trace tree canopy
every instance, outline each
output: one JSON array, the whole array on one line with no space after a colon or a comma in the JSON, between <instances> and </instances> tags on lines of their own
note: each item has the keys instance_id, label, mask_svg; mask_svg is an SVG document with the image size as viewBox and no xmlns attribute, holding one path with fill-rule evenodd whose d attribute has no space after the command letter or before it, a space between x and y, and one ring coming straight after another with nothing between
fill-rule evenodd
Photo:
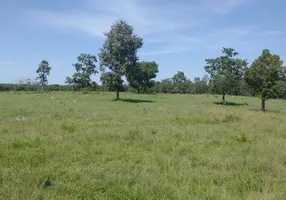
<instances>
[{"instance_id":1,"label":"tree canopy","mask_svg":"<svg viewBox=\"0 0 286 200\"><path fill-rule=\"evenodd\" d=\"M108 88L110 90L108 91L113 91L123 87L123 81L120 76L115 76L115 74L111 72L106 72L102 73L102 74L100 78L101 81L103 86Z\"/></svg>"},{"instance_id":2,"label":"tree canopy","mask_svg":"<svg viewBox=\"0 0 286 200\"><path fill-rule=\"evenodd\" d=\"M174 93L190 93L191 88L192 84L193 83L189 80L187 78L184 73L185 72L179 71L172 77L172 79L173 89Z\"/></svg>"},{"instance_id":3,"label":"tree canopy","mask_svg":"<svg viewBox=\"0 0 286 200\"><path fill-rule=\"evenodd\" d=\"M207 66L206 64L205 68L206 72L210 75L211 81L210 79L211 91L219 93L223 95L223 104L225 101L225 95L228 94L232 93L232 91L240 85L239 82L243 77L243 70L247 65L248 64L246 60L244 60L236 58L234 58L240 54L233 49L231 48L223 48L222 51L223 55L219 57L210 59L206 59Z\"/></svg>"},{"instance_id":4,"label":"tree canopy","mask_svg":"<svg viewBox=\"0 0 286 200\"><path fill-rule=\"evenodd\" d=\"M96 68L96 64L97 60L96 56L89 54L85 54L81 53L79 57L78 55L78 62L72 65L74 66L76 71L73 75L72 77L67 77L66 79L66 83L67 83L74 86L76 88L74 89L80 90L80 89L92 87L93 83L90 76L98 73L98 71Z\"/></svg>"},{"instance_id":5,"label":"tree canopy","mask_svg":"<svg viewBox=\"0 0 286 200\"><path fill-rule=\"evenodd\" d=\"M39 82L40 85L42 85L42 89L43 91L43 87L48 84L48 80L47 78L50 74L51 69L52 69L49 64L48 61L44 60L39 64L37 71L36 69L36 73L38 73L38 77L36 78Z\"/></svg>"},{"instance_id":6,"label":"tree canopy","mask_svg":"<svg viewBox=\"0 0 286 200\"><path fill-rule=\"evenodd\" d=\"M100 63L101 71L105 72L106 67L112 75L107 75L113 80L108 83L112 83L116 89L116 99L119 99L119 87L122 83L122 75L127 77L131 74L135 73L134 71L136 67L138 59L137 53L138 49L142 47L143 43L143 39L134 33L134 28L125 21L123 20L117 20L111 27L111 31L104 33L106 39L103 46L100 50L99 56L101 61Z\"/></svg>"},{"instance_id":7,"label":"tree canopy","mask_svg":"<svg viewBox=\"0 0 286 200\"><path fill-rule=\"evenodd\" d=\"M254 61L250 67L245 69L245 79L247 83L251 88L256 95L260 97L262 101L261 104L261 110L265 112L265 101L270 98L274 98L278 96L277 84L279 80L282 80L284 76L283 62L278 55L273 54L272 55L268 49L264 49L259 57Z\"/></svg>"},{"instance_id":8,"label":"tree canopy","mask_svg":"<svg viewBox=\"0 0 286 200\"><path fill-rule=\"evenodd\" d=\"M128 74L127 79L129 83L130 86L137 89L139 94L141 90L145 90L152 87L154 85L154 81L151 81L155 78L156 78L158 72L159 72L157 63L153 61L154 62L148 62L144 61L138 63L136 68L134 68L133 73Z\"/></svg>"}]
</instances>

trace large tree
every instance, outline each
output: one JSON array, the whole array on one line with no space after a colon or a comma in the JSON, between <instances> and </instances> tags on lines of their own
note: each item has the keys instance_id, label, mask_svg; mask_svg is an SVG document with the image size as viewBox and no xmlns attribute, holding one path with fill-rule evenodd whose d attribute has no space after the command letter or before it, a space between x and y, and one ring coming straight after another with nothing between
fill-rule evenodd
<instances>
[{"instance_id":1,"label":"large tree","mask_svg":"<svg viewBox=\"0 0 286 200\"><path fill-rule=\"evenodd\" d=\"M52 69L49 64L48 61L44 60L38 65L38 70L37 68L36 73L38 73L38 77L36 78L39 82L40 85L42 85L42 90L44 90L44 86L48 84L48 80L47 78L50 74L51 69Z\"/></svg>"},{"instance_id":2,"label":"large tree","mask_svg":"<svg viewBox=\"0 0 286 200\"><path fill-rule=\"evenodd\" d=\"M96 56L89 54L85 54L81 53L79 57L78 55L78 62L72 65L74 66L76 71L73 75L72 77L67 77L65 82L71 85L72 85L78 90L85 88L91 88L93 84L94 85L91 79L91 75L94 75L98 73L98 72L96 68L96 63L97 61Z\"/></svg>"},{"instance_id":3,"label":"large tree","mask_svg":"<svg viewBox=\"0 0 286 200\"><path fill-rule=\"evenodd\" d=\"M116 99L119 99L119 93L120 87L119 87L122 83L122 77L124 76L128 77L130 73L134 73L134 68L136 68L138 59L137 54L138 49L142 47L143 43L143 39L134 33L134 28L125 21L123 20L118 20L113 23L110 30L103 34L107 37L102 48L101 48L99 53L101 70L104 72L106 68L112 73L112 77L110 74L109 77L113 79L109 83L113 83L116 88Z\"/></svg>"},{"instance_id":4,"label":"large tree","mask_svg":"<svg viewBox=\"0 0 286 200\"><path fill-rule=\"evenodd\" d=\"M271 54L269 50L268 49L264 49L261 54L252 64L249 68L246 68L245 73L245 79L247 83L251 88L253 90L254 94L258 95L261 99L261 111L265 111L265 103L267 99L274 98L278 96L277 91L277 83L283 76L283 68L282 66L283 62L280 58L279 55Z\"/></svg>"},{"instance_id":5,"label":"large tree","mask_svg":"<svg viewBox=\"0 0 286 200\"><path fill-rule=\"evenodd\" d=\"M133 73L130 73L127 77L127 79L131 87L135 88L138 90L138 94L139 94L141 90L145 90L152 87L154 84L154 83L153 79L156 78L158 72L159 72L157 63L153 61L154 62L147 62L143 61L143 62L138 63L137 68L134 68Z\"/></svg>"},{"instance_id":6,"label":"large tree","mask_svg":"<svg viewBox=\"0 0 286 200\"><path fill-rule=\"evenodd\" d=\"M210 59L206 59L207 66L206 64L205 68L206 72L210 75L211 80L210 81L210 89L214 92L222 94L222 100L224 104L225 102L225 95L230 94L231 94L234 89L238 87L239 87L239 81L242 79L243 75L243 69L247 66L247 62L248 61L236 58L235 57L240 54L233 49L231 48L223 48L222 51L223 55L219 57Z\"/></svg>"}]
</instances>

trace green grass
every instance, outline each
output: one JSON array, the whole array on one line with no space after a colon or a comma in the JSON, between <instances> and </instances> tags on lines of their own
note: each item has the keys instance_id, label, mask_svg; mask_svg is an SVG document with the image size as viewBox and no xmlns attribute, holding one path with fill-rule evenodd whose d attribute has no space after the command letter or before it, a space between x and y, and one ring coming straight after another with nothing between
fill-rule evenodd
<instances>
[{"instance_id":1,"label":"green grass","mask_svg":"<svg viewBox=\"0 0 286 200\"><path fill-rule=\"evenodd\" d=\"M115 93L84 94L80 93L59 92L57 93L32 94L22 93L0 93L0 199L108 199L192 199L196 200L213 199L274 199L286 199L286 101L278 100L269 100L266 105L269 112L263 113L259 112L260 100L255 98L239 97L226 97L229 103L224 106L219 104L221 96L205 95L141 95L121 93L122 101L113 101Z\"/></svg>"}]
</instances>

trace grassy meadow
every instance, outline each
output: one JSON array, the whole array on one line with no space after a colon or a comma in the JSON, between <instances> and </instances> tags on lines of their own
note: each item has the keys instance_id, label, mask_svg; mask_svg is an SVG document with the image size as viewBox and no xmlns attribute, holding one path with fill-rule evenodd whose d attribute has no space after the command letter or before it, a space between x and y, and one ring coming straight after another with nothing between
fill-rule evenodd
<instances>
[{"instance_id":1,"label":"grassy meadow","mask_svg":"<svg viewBox=\"0 0 286 200\"><path fill-rule=\"evenodd\" d=\"M278 200L286 199L286 100L270 100L266 102L267 113L259 112L260 100L256 98L226 96L226 101L233 102L223 106L219 104L222 96L206 95L172 95L168 94L142 95L121 93L121 101L113 101L116 93L92 93L88 94L67 92L37 93L0 93L0 199L28 199L139 199L190 199L194 200L237 199Z\"/></svg>"}]
</instances>

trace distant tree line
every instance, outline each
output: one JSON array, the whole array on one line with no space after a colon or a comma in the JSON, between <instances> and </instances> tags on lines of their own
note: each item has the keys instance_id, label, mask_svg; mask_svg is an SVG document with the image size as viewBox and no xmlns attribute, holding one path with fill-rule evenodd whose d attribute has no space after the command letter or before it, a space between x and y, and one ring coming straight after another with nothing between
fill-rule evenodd
<instances>
[{"instance_id":1,"label":"distant tree line","mask_svg":"<svg viewBox=\"0 0 286 200\"><path fill-rule=\"evenodd\" d=\"M66 78L66 85L48 85L48 78L52 68L45 59L39 65L36 71L38 75L35 81L28 80L20 82L17 84L0 84L0 91L36 91L40 90L44 91L112 91L116 92L116 99L120 98L119 93L124 91L140 93L201 94L218 94L222 95L222 103L226 103L226 95L256 96L261 98L261 110L265 111L265 102L271 98L282 98L286 99L286 71L282 61L278 55L272 53L267 49L263 49L261 55L249 65L247 60L239 58L239 53L231 48L222 48L222 55L216 58L209 58L205 60L206 64L204 68L207 74L203 78L197 77L192 80L188 79L182 71L178 71L174 76L160 81L155 80L159 72L158 65L155 61L139 61L137 54L138 50L143 46L143 38L135 34L133 27L123 20L118 20L113 23L110 30L104 33L106 38L98 56L100 61L100 66L96 65L98 61L95 55L81 53L77 59L77 63L73 64L75 71L73 75ZM91 79L91 76L100 74L101 85L99 85ZM128 83L123 82L124 78Z\"/></svg>"}]
</instances>

